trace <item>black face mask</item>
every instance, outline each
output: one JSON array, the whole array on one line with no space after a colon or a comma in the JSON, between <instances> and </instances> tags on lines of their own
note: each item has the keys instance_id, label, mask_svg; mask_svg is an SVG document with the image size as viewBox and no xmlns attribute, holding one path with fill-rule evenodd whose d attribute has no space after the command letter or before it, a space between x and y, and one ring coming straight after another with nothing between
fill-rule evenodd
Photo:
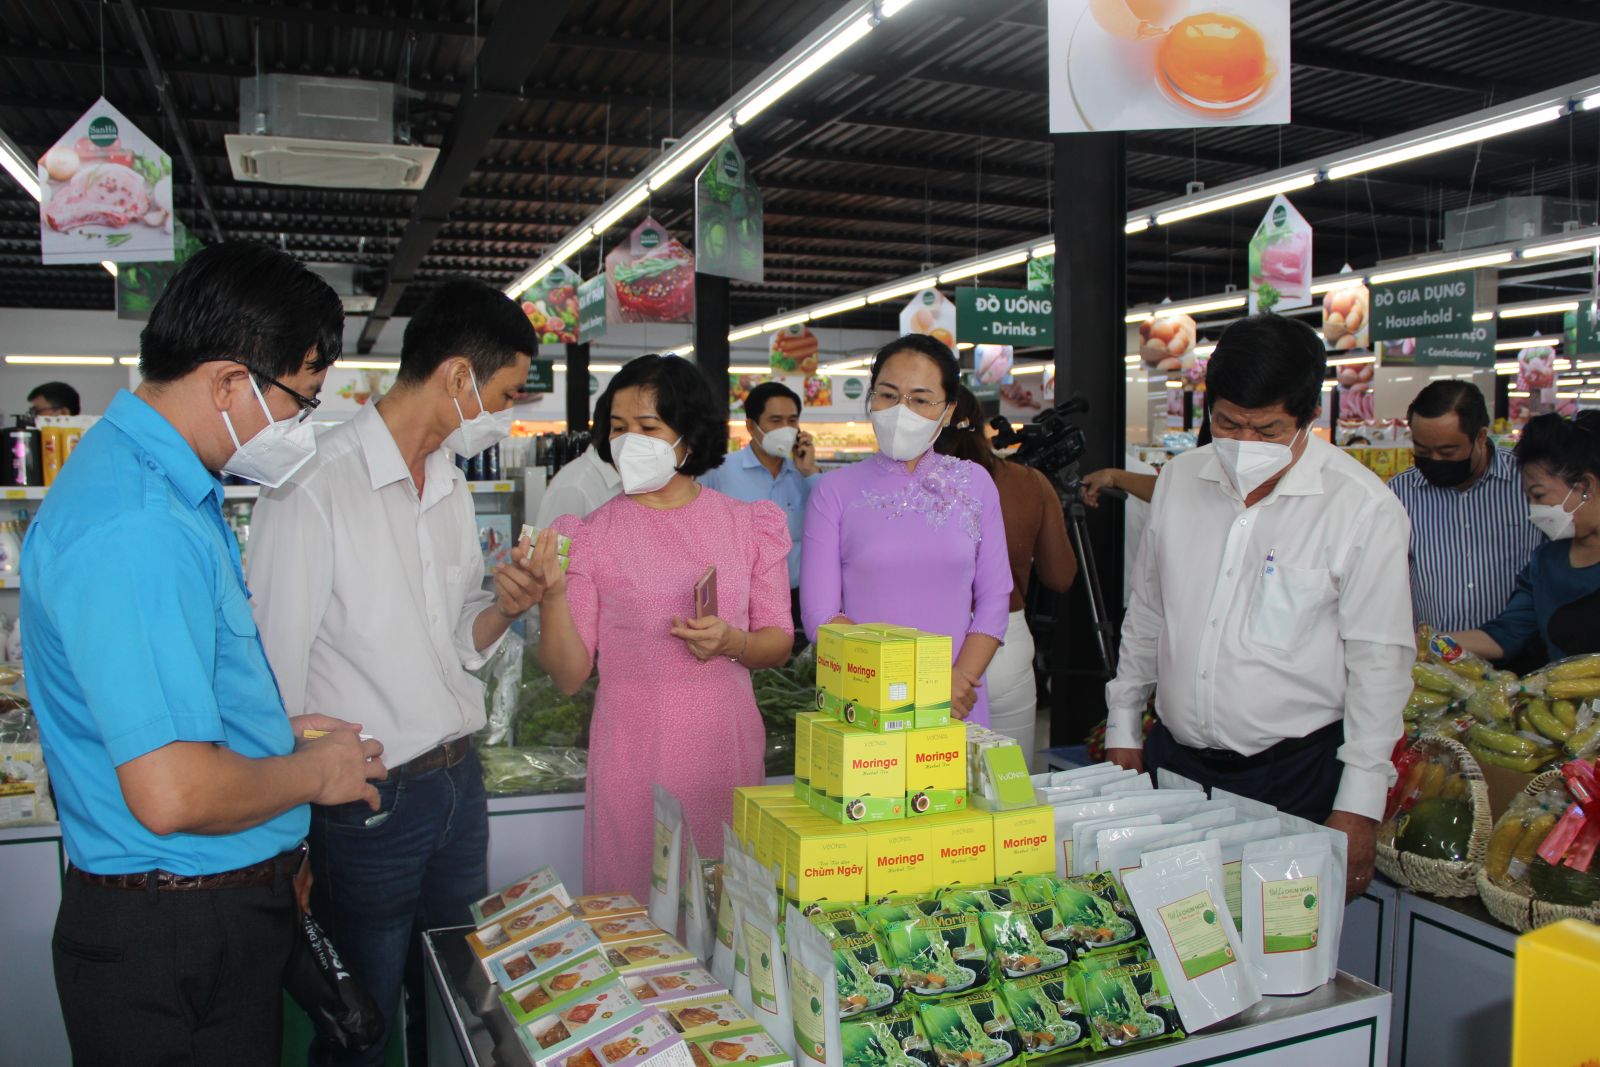
<instances>
[{"instance_id":1,"label":"black face mask","mask_svg":"<svg viewBox=\"0 0 1600 1067\"><path fill-rule=\"evenodd\" d=\"M1416 457L1414 463L1426 480L1433 485L1442 488L1453 488L1468 480L1472 474L1473 461L1470 457L1459 460L1439 460Z\"/></svg>"}]
</instances>

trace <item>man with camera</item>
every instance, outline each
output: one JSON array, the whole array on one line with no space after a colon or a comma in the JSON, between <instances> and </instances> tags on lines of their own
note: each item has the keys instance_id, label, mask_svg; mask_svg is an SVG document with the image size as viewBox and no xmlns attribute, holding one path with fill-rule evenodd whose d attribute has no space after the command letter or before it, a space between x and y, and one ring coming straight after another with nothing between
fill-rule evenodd
<instances>
[{"instance_id":1,"label":"man with camera","mask_svg":"<svg viewBox=\"0 0 1600 1067\"><path fill-rule=\"evenodd\" d=\"M1131 584L1118 675L1108 686L1107 756L1121 766L1152 771L1163 767L1201 783L1255 798L1345 832L1349 839L1349 894L1358 895L1372 879L1376 829L1394 774L1389 756L1400 735L1414 656L1407 560L1409 528L1403 507L1367 469L1312 433L1326 370L1326 353L1317 332L1295 320L1268 314L1238 321L1223 334L1207 368L1207 395L1214 443L1174 458L1161 473ZM1147 739L1141 736L1140 719L1153 690L1160 720Z\"/></svg>"}]
</instances>

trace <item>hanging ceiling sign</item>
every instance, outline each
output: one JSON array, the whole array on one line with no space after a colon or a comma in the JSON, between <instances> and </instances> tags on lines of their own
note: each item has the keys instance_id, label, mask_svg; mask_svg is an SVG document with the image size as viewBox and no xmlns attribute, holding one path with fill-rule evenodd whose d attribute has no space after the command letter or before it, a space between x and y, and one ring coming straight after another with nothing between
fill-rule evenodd
<instances>
[{"instance_id":1,"label":"hanging ceiling sign","mask_svg":"<svg viewBox=\"0 0 1600 1067\"><path fill-rule=\"evenodd\" d=\"M1385 367L1408 366L1460 366L1491 370L1496 362L1497 329L1495 322L1474 323L1470 329L1462 333L1419 337L1382 343L1382 363Z\"/></svg>"},{"instance_id":2,"label":"hanging ceiling sign","mask_svg":"<svg viewBox=\"0 0 1600 1067\"><path fill-rule=\"evenodd\" d=\"M184 262L205 246L180 222L174 222L174 260L167 262L135 263L119 265L116 280L116 314L119 319L141 321L147 321L151 312L173 277Z\"/></svg>"},{"instance_id":3,"label":"hanging ceiling sign","mask_svg":"<svg viewBox=\"0 0 1600 1067\"><path fill-rule=\"evenodd\" d=\"M1051 133L1182 128L1239 125L1285 124L1290 121L1290 4L1280 0L1229 0L1226 12L1193 12L1183 0L1049 0L1047 22Z\"/></svg>"},{"instance_id":4,"label":"hanging ceiling sign","mask_svg":"<svg viewBox=\"0 0 1600 1067\"><path fill-rule=\"evenodd\" d=\"M1582 300L1576 312L1564 312L1564 331L1567 341L1567 352L1569 356L1591 356L1600 355L1600 315L1593 300Z\"/></svg>"},{"instance_id":5,"label":"hanging ceiling sign","mask_svg":"<svg viewBox=\"0 0 1600 1067\"><path fill-rule=\"evenodd\" d=\"M124 263L169 261L174 258L174 228L170 156L102 97L77 119L37 163L37 177L41 188L40 211L41 259L46 264Z\"/></svg>"},{"instance_id":6,"label":"hanging ceiling sign","mask_svg":"<svg viewBox=\"0 0 1600 1067\"><path fill-rule=\"evenodd\" d=\"M1048 346L1054 344L1053 292L1005 289L961 288L956 290L957 334L962 340L978 344Z\"/></svg>"},{"instance_id":7,"label":"hanging ceiling sign","mask_svg":"<svg viewBox=\"0 0 1600 1067\"><path fill-rule=\"evenodd\" d=\"M607 332L608 323L607 278L603 273L579 284L577 294L579 313L578 334L580 343L588 344L597 340Z\"/></svg>"},{"instance_id":8,"label":"hanging ceiling sign","mask_svg":"<svg viewBox=\"0 0 1600 1067\"><path fill-rule=\"evenodd\" d=\"M900 315L900 330L902 334L926 334L942 342L955 352L957 332L957 307L934 287L917 292L904 307Z\"/></svg>"},{"instance_id":9,"label":"hanging ceiling sign","mask_svg":"<svg viewBox=\"0 0 1600 1067\"><path fill-rule=\"evenodd\" d=\"M731 137L716 151L697 177L695 185L695 236L696 270L700 273L759 283L764 280L764 246L763 201L759 190L749 176L745 161Z\"/></svg>"},{"instance_id":10,"label":"hanging ceiling sign","mask_svg":"<svg viewBox=\"0 0 1600 1067\"><path fill-rule=\"evenodd\" d=\"M1370 337L1373 341L1401 340L1406 338L1464 333L1471 328L1476 301L1476 275L1470 271L1371 286Z\"/></svg>"},{"instance_id":11,"label":"hanging ceiling sign","mask_svg":"<svg viewBox=\"0 0 1600 1067\"><path fill-rule=\"evenodd\" d=\"M1313 231L1311 225L1285 197L1279 195L1274 197L1248 245L1249 283L1249 312L1284 310L1307 306L1311 303Z\"/></svg>"}]
</instances>

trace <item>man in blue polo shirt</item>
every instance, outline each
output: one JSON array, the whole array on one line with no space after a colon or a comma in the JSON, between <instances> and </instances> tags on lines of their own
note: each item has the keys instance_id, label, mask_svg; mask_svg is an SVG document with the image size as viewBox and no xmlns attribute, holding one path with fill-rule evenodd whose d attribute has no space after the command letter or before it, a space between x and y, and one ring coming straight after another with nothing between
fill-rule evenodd
<instances>
[{"instance_id":1,"label":"man in blue polo shirt","mask_svg":"<svg viewBox=\"0 0 1600 1067\"><path fill-rule=\"evenodd\" d=\"M227 241L198 253L175 275L141 335L142 386L119 396L79 445L29 529L23 554L25 665L70 861L53 941L55 979L75 1063L278 1064L280 1055L282 978L296 930L296 904L310 888L302 873L309 803L377 802L371 779L384 777L380 744L358 738L359 726L321 715L287 718L253 619L236 539L222 517L219 470L273 486L285 481L316 449L306 417L341 346L342 310L334 290L290 257L266 246Z\"/></svg>"},{"instance_id":2,"label":"man in blue polo shirt","mask_svg":"<svg viewBox=\"0 0 1600 1067\"><path fill-rule=\"evenodd\" d=\"M801 398L782 383L768 381L752 388L745 402L746 424L752 443L726 459L722 465L699 477L700 483L727 496L747 502L772 501L786 512L792 543L788 559L792 610L796 625L797 647L802 640L798 596L803 525L811 488L819 473L812 436L800 429Z\"/></svg>"}]
</instances>

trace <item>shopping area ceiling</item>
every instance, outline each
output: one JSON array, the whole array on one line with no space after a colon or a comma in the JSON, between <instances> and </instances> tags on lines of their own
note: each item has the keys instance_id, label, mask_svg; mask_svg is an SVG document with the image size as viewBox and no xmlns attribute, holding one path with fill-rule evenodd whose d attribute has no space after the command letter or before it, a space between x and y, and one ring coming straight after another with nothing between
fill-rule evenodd
<instances>
[{"instance_id":1,"label":"shopping area ceiling","mask_svg":"<svg viewBox=\"0 0 1600 1067\"><path fill-rule=\"evenodd\" d=\"M682 134L837 10L841 0L600 0L586 4L508 0L320 0L316 4L185 0L0 0L0 127L29 154L40 154L101 91L174 154L177 213L199 231L276 242L307 261L361 264L405 281L388 289L392 313L404 316L443 277L464 273L503 286L656 158L663 138ZM1044 0L918 0L741 132L739 142L767 199L767 282L733 285L733 323L755 320L1051 231L1051 194ZM1215 187L1599 73L1600 1L1580 0L1293 0L1293 125L1137 133L1126 137L1129 208L1172 199L1194 180ZM406 116L416 143L439 146L487 112L495 119L446 204L430 204L416 194L257 185L233 180L222 138L239 130L239 81L260 71L392 81L411 90ZM1297 194L1293 199L1317 228L1317 273L1437 249L1444 211L1512 194L1600 200L1600 113L1585 115ZM1262 212L1258 203L1129 237L1129 303L1206 294L1244 280L1244 243ZM39 265L36 204L12 182L0 179L0 306L112 308L112 281L101 268ZM476 77L520 51L526 74L490 109L469 92ZM654 216L684 237L692 221L691 185L683 179L652 198ZM892 327L893 308L869 306L835 324ZM1577 279L1538 281L1508 299L1528 299ZM1021 284L1019 271L985 280ZM180 158L179 139L188 143L193 169Z\"/></svg>"}]
</instances>

